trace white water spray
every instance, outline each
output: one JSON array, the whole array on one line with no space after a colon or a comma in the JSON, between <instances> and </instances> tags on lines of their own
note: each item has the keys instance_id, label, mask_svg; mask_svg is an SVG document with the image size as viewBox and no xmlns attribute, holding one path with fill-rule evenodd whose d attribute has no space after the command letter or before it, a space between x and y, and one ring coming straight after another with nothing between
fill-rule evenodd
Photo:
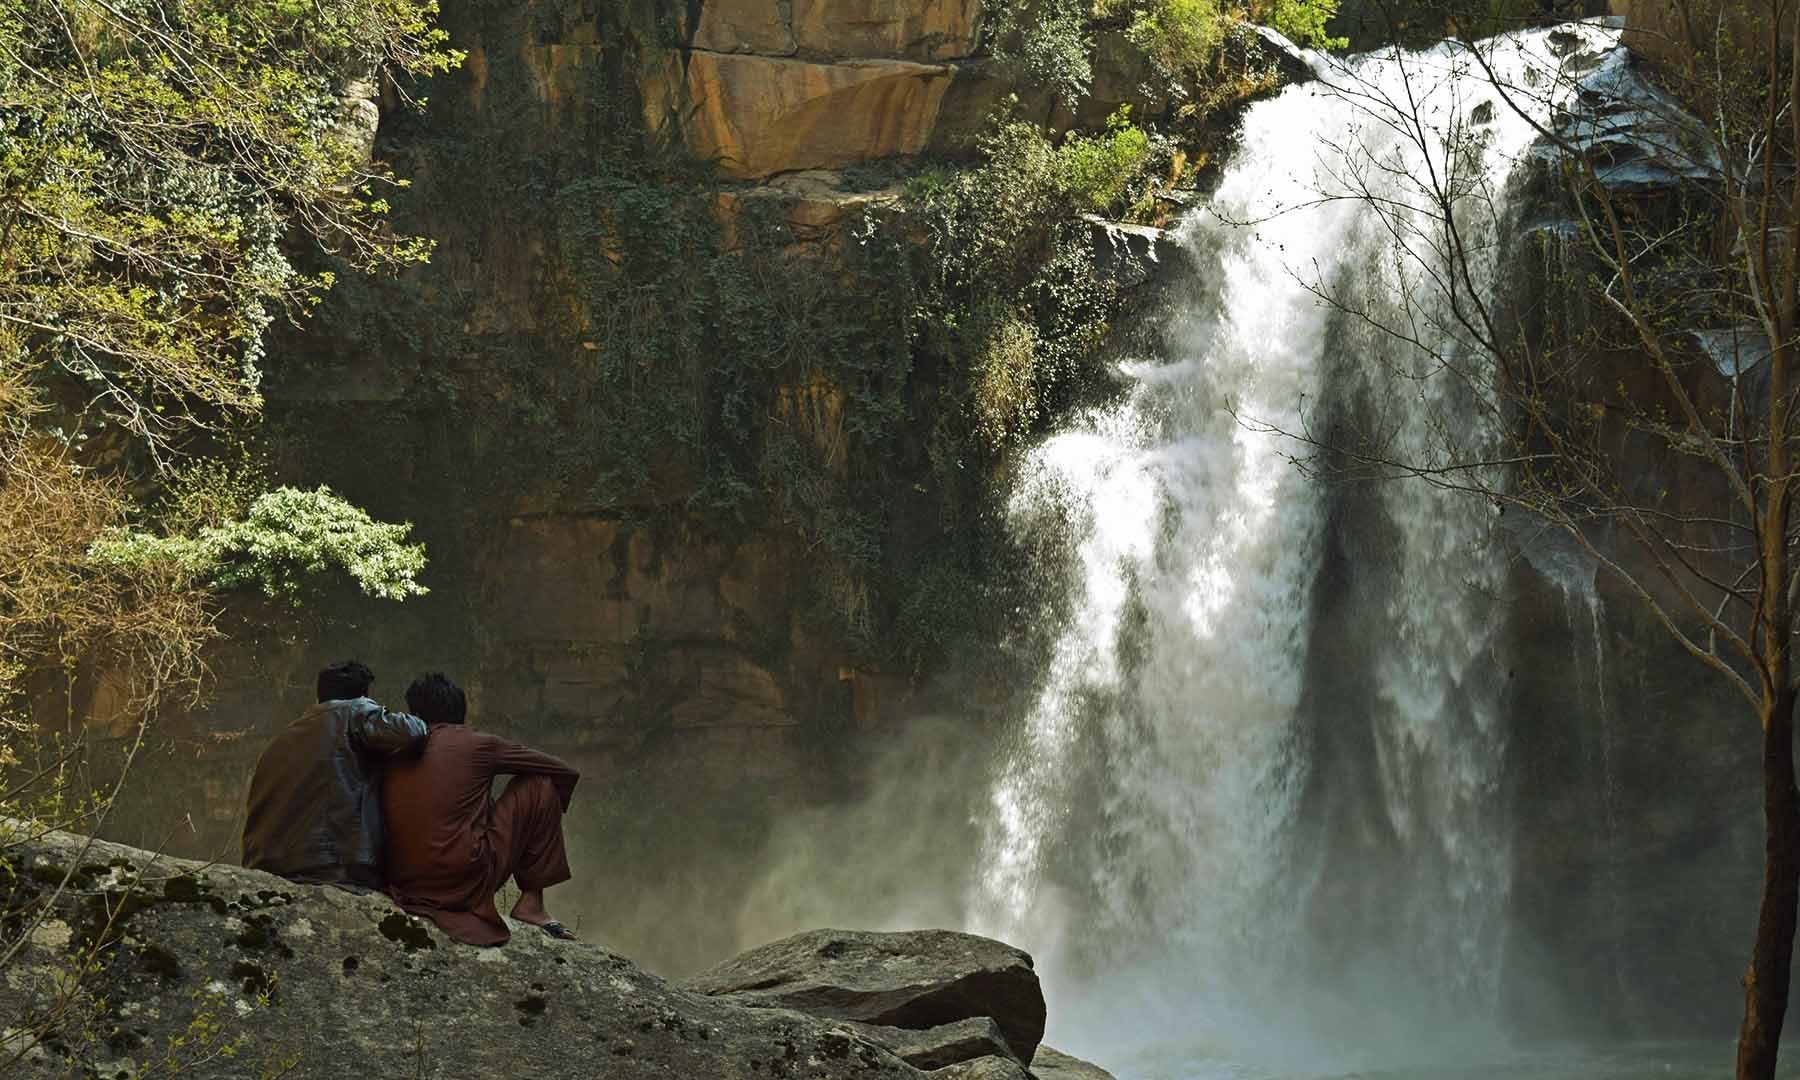
<instances>
[{"instance_id":1,"label":"white water spray","mask_svg":"<svg viewBox=\"0 0 1800 1080\"><path fill-rule=\"evenodd\" d=\"M1412 462L1486 436L1486 410L1445 390L1432 365L1468 350L1436 284L1445 276L1425 214L1398 232L1364 195L1392 207L1429 207L1429 182L1454 174L1466 200L1459 214L1474 287L1487 287L1507 214L1506 179L1533 143L1532 125L1506 106L1466 53L1448 45L1425 53L1356 58L1326 84L1294 87L1248 111L1239 151L1209 205L1182 233L1198 267L1162 360L1133 366L1130 400L1049 441L1033 455L1010 512L1017 529L1072 529L1071 610L1045 683L993 788L983 876L971 902L977 928L1036 951L1050 994L1053 1033L1146 1075L1179 1078L1343 1068L1345 1030L1377 1043L1461 1009L1478 1028L1491 1012L1500 969L1510 848L1500 804L1499 662L1492 605L1501 580L1492 508L1479 499L1410 482L1346 491L1302 475L1287 459L1306 450L1289 437L1353 409ZM1345 890L1343 858L1308 850L1301 823L1309 792L1361 784L1398 880L1355 882L1359 897L1391 898L1395 910L1373 913L1392 933L1374 983L1353 978L1366 957L1321 958ZM1333 500L1353 499L1380 528L1380 550L1344 562L1359 641L1320 642L1317 627ZM1606 47L1606 31L1585 27L1514 36L1487 54L1498 78L1517 87L1551 85L1572 32L1587 50ZM1315 757L1319 724L1367 732L1373 767ZM1368 691L1353 701L1318 700L1314 670L1347 654ZM1320 301L1319 289L1428 343L1416 355L1363 319ZM1392 1048L1361 1046L1373 1060Z\"/></svg>"}]
</instances>

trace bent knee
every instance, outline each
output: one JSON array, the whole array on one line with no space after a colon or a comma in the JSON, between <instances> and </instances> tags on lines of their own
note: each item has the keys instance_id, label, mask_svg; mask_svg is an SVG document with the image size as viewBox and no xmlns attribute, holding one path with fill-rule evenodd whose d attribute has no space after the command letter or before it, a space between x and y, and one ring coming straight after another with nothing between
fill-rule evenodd
<instances>
[{"instance_id":1,"label":"bent knee","mask_svg":"<svg viewBox=\"0 0 1800 1080\"><path fill-rule=\"evenodd\" d=\"M529 797L535 799L545 799L561 805L555 785L550 777L539 774L513 776L507 787L508 792L517 792L516 797Z\"/></svg>"}]
</instances>

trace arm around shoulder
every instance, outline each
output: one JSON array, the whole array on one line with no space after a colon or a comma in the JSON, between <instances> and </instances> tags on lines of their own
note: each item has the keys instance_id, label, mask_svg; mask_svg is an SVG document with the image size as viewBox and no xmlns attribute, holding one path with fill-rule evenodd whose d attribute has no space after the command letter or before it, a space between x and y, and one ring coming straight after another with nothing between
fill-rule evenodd
<instances>
[{"instance_id":1,"label":"arm around shoulder","mask_svg":"<svg viewBox=\"0 0 1800 1080\"><path fill-rule=\"evenodd\" d=\"M428 732L426 724L418 717L405 713L387 711L372 701L364 699L357 703L349 724L350 737L353 743L366 752L388 758L400 758L414 756L423 750Z\"/></svg>"}]
</instances>

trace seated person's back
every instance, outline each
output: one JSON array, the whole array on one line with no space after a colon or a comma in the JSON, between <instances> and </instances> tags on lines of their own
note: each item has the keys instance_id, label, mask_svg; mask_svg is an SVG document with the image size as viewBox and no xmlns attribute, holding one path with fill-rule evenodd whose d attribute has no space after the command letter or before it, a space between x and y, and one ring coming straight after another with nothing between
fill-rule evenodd
<instances>
[{"instance_id":1,"label":"seated person's back","mask_svg":"<svg viewBox=\"0 0 1800 1080\"><path fill-rule=\"evenodd\" d=\"M393 768L387 776L382 797L389 828L387 855L388 892L408 912L429 917L456 940L481 945L505 943L510 934L493 903L494 893L509 876L517 879L522 896L511 914L558 937L571 936L542 909L542 890L569 879L560 823L579 775L557 758L466 726L466 701L461 690L438 672L416 679L407 692L408 703L430 727L425 750L417 759ZM498 801L489 797L494 777L509 774L515 777Z\"/></svg>"},{"instance_id":2,"label":"seated person's back","mask_svg":"<svg viewBox=\"0 0 1800 1080\"><path fill-rule=\"evenodd\" d=\"M415 761L395 770L384 787L384 804L393 808L394 820L400 824L388 834L387 863L393 870L392 879L404 887L461 885L468 882L471 868L482 867L493 810L492 781L502 771L495 766L511 743L457 723L431 724L425 749Z\"/></svg>"},{"instance_id":3,"label":"seated person's back","mask_svg":"<svg viewBox=\"0 0 1800 1080\"><path fill-rule=\"evenodd\" d=\"M374 678L366 666L346 660L319 672L316 703L278 733L259 759L249 787L243 836L243 865L308 883L330 883L374 889L382 888L383 827L380 791L383 765L421 750L427 733L424 723L411 715L389 712L365 696Z\"/></svg>"}]
</instances>

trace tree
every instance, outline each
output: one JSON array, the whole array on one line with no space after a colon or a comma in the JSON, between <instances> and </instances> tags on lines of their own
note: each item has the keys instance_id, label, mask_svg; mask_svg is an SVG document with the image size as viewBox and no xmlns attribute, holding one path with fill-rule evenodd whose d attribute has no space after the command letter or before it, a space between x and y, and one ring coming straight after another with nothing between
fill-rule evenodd
<instances>
[{"instance_id":1,"label":"tree","mask_svg":"<svg viewBox=\"0 0 1800 1080\"><path fill-rule=\"evenodd\" d=\"M1797 335L1800 331L1800 191L1795 169L1800 133L1800 25L1786 0L1676 0L1650 20L1629 14L1631 54L1590 52L1595 26L1541 32L1533 38L1454 39L1425 54L1393 53L1380 63L1340 64L1327 81L1371 121L1327 151L1332 179L1317 197L1360 202L1385 234L1391 261L1371 283L1305 278L1320 299L1386 343L1377 353L1395 394L1417 394L1433 413L1423 430L1351 430L1315 411L1298 432L1303 467L1378 479L1409 478L1484 500L1570 538L1648 609L1670 638L1736 690L1759 723L1766 846L1760 914L1748 971L1736 1069L1739 1078L1772 1078L1787 1004L1800 881L1800 807L1793 760L1797 674L1792 654L1800 589L1795 520ZM1665 487L1647 481L1646 455L1694 481ZM1524 229L1524 205L1562 211L1550 226Z\"/></svg>"},{"instance_id":2,"label":"tree","mask_svg":"<svg viewBox=\"0 0 1800 1080\"><path fill-rule=\"evenodd\" d=\"M375 272L423 260L430 244L387 228L382 190L403 183L371 156L377 96L404 108L403 83L453 66L432 0L0 0L0 925L0 966L26 944L71 879L35 884L7 856L40 828L98 828L117 789L83 773L79 740L60 739L43 722L55 689L104 674L113 693L115 715L94 718L130 731L125 769L164 702L192 702L200 689L222 589L250 585L283 597L320 572L342 568L373 594L399 598L417 592L423 549L405 543L406 527L375 523L323 490L259 492L256 470L233 470L206 456L219 435L242 430L258 413L264 335L277 318L300 318L333 281L328 264ZM54 1037L95 1036L75 1029L99 1007L81 987L100 953L114 944L110 921L69 960L32 1015L6 1017L0 1069Z\"/></svg>"},{"instance_id":3,"label":"tree","mask_svg":"<svg viewBox=\"0 0 1800 1080\"><path fill-rule=\"evenodd\" d=\"M433 0L0 0L0 502L21 546L56 544L56 558L10 561L0 576L0 693L14 699L34 672L64 664L143 615L148 595L207 585L206 574L143 561L95 563L87 548L109 528L126 524L170 478L196 475L173 466L206 435L255 416L265 333L277 317L299 317L333 281L330 271L303 272L289 254L310 243L338 263L372 271L422 260L430 245L387 229L381 189L403 183L371 156L374 100L388 74L429 75L457 62L433 23ZM205 637L206 619L191 618L154 636L165 644ZM216 508L215 519L176 523L217 527L249 509L249 491L233 506ZM164 674L198 675L197 652L181 649L188 660Z\"/></svg>"}]
</instances>

